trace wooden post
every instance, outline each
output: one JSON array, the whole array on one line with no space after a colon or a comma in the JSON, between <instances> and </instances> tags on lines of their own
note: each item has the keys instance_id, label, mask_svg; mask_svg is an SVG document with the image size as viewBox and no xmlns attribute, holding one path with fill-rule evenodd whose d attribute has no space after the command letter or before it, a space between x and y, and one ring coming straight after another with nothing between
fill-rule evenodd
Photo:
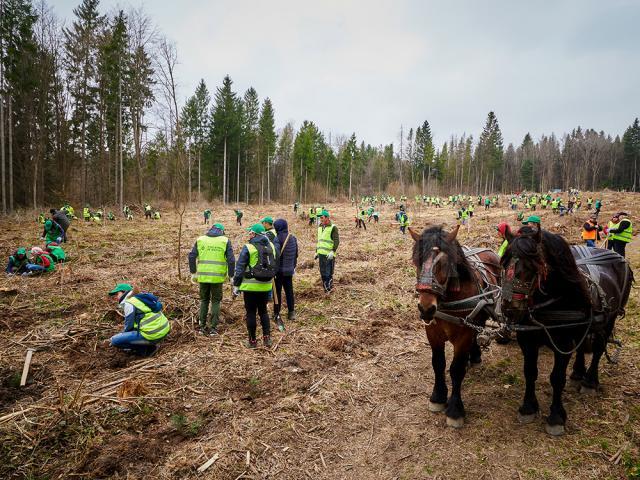
<instances>
[{"instance_id":1,"label":"wooden post","mask_svg":"<svg viewBox=\"0 0 640 480\"><path fill-rule=\"evenodd\" d=\"M27 379L31 362L33 354L35 350L30 348L27 351L27 352L22 373L20 384L21 387L25 387Z\"/></svg>"}]
</instances>

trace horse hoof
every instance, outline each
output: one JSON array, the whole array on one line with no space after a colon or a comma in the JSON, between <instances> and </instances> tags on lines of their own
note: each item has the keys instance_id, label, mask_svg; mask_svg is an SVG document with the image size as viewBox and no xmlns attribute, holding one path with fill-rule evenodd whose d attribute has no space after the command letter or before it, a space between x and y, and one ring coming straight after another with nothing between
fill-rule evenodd
<instances>
[{"instance_id":1,"label":"horse hoof","mask_svg":"<svg viewBox=\"0 0 640 480\"><path fill-rule=\"evenodd\" d=\"M534 413L525 415L518 413L518 420L520 424L529 424L535 421L538 414Z\"/></svg>"},{"instance_id":2,"label":"horse hoof","mask_svg":"<svg viewBox=\"0 0 640 480\"><path fill-rule=\"evenodd\" d=\"M597 393L597 389L595 388L589 387L582 385L580 388L580 393L586 395L591 395L595 396Z\"/></svg>"},{"instance_id":3,"label":"horse hoof","mask_svg":"<svg viewBox=\"0 0 640 480\"><path fill-rule=\"evenodd\" d=\"M448 417L446 419L447 426L457 429L462 428L464 424L464 417L462 417L455 419Z\"/></svg>"},{"instance_id":4,"label":"horse hoof","mask_svg":"<svg viewBox=\"0 0 640 480\"><path fill-rule=\"evenodd\" d=\"M430 412L437 413L444 411L446 407L446 403L436 403L429 401L428 404L428 409Z\"/></svg>"},{"instance_id":5,"label":"horse hoof","mask_svg":"<svg viewBox=\"0 0 640 480\"><path fill-rule=\"evenodd\" d=\"M560 436L564 434L565 433L565 429L564 425L553 425L545 424L545 430L547 434L554 436Z\"/></svg>"}]
</instances>

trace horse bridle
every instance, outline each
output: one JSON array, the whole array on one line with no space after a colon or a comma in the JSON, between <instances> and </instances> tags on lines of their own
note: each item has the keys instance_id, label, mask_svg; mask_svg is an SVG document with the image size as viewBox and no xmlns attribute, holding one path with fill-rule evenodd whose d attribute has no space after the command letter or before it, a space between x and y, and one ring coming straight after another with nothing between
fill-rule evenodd
<instances>
[{"instance_id":1,"label":"horse bridle","mask_svg":"<svg viewBox=\"0 0 640 480\"><path fill-rule=\"evenodd\" d=\"M516 267L520 260L518 256L513 256L510 262L504 270L503 268L501 281L502 287L502 299L510 302L511 300L522 301L530 301L535 289L540 286L540 275L537 271L530 281L523 281L516 277Z\"/></svg>"},{"instance_id":2,"label":"horse bridle","mask_svg":"<svg viewBox=\"0 0 640 480\"><path fill-rule=\"evenodd\" d=\"M439 247L432 247L432 251L437 253L429 265L431 257L430 255L423 263L417 278L416 291L420 293L423 292L432 293L440 297L444 296L447 289L447 285L450 277L447 274L447 279L444 284L440 283L437 279L434 273L434 268L445 255L440 249Z\"/></svg>"}]
</instances>

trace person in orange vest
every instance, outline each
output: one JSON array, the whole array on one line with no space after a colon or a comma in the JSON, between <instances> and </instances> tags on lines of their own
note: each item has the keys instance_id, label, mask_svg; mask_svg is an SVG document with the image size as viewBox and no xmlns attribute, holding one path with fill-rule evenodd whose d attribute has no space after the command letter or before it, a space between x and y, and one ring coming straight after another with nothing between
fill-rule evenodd
<instances>
[{"instance_id":1,"label":"person in orange vest","mask_svg":"<svg viewBox=\"0 0 640 480\"><path fill-rule=\"evenodd\" d=\"M586 247L596 247L596 240L600 240L599 232L602 231L602 226L598 225L597 220L597 215L592 214L588 220L584 224L582 230L582 238L586 243Z\"/></svg>"}]
</instances>

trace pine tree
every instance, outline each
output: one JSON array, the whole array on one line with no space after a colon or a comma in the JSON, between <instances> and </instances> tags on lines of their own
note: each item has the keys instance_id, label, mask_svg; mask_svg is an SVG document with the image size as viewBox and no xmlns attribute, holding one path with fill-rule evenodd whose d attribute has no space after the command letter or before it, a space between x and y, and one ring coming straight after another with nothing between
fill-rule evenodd
<instances>
[{"instance_id":1,"label":"pine tree","mask_svg":"<svg viewBox=\"0 0 640 480\"><path fill-rule=\"evenodd\" d=\"M220 180L223 204L227 204L229 179L228 170L229 158L233 158L233 150L238 148L238 137L241 133L241 118L239 118L237 95L232 89L233 82L228 75L224 77L222 86L217 88L212 115L210 141L211 156L210 161L210 172L212 184L215 179L214 171L222 171Z\"/></svg>"},{"instance_id":2,"label":"pine tree","mask_svg":"<svg viewBox=\"0 0 640 480\"><path fill-rule=\"evenodd\" d=\"M271 167L272 157L275 153L277 137L275 131L275 123L273 106L271 101L268 97L264 100L261 111L259 122L258 139L259 151L258 160L261 166L261 203L263 203L264 192L264 176L266 171L267 201L271 201Z\"/></svg>"},{"instance_id":3,"label":"pine tree","mask_svg":"<svg viewBox=\"0 0 640 480\"><path fill-rule=\"evenodd\" d=\"M630 188L635 192L638 186L638 163L640 160L640 126L638 118L636 118L633 124L627 128L623 136L623 141L624 161L627 167L626 170L631 174L626 177L631 176L632 180L631 182L625 181L624 184L625 188Z\"/></svg>"},{"instance_id":4,"label":"pine tree","mask_svg":"<svg viewBox=\"0 0 640 480\"><path fill-rule=\"evenodd\" d=\"M491 190L491 186L501 186L503 177L503 141L497 118L493 111L489 111L483 132L480 137L477 152L477 157L480 170L480 175L478 178L481 183L484 179L485 185L485 190Z\"/></svg>"},{"instance_id":5,"label":"pine tree","mask_svg":"<svg viewBox=\"0 0 640 480\"><path fill-rule=\"evenodd\" d=\"M210 128L209 123L209 112L210 96L204 80L202 78L197 87L193 96L188 99L183 108L182 115L182 123L184 127L185 133L190 143L189 147L189 163L191 164L192 153L196 158L198 163L198 199L200 199L201 189L201 154ZM191 186L191 177L189 184Z\"/></svg>"},{"instance_id":6,"label":"pine tree","mask_svg":"<svg viewBox=\"0 0 640 480\"><path fill-rule=\"evenodd\" d=\"M88 160L91 156L95 157L99 152L99 121L97 117L98 103L97 64L100 34L105 22L105 17L98 13L99 0L83 0L82 4L73 10L76 17L71 27L64 29L66 57L65 62L69 91L72 101L71 123L73 131L74 146L81 159L81 195L83 205L87 200Z\"/></svg>"}]
</instances>

